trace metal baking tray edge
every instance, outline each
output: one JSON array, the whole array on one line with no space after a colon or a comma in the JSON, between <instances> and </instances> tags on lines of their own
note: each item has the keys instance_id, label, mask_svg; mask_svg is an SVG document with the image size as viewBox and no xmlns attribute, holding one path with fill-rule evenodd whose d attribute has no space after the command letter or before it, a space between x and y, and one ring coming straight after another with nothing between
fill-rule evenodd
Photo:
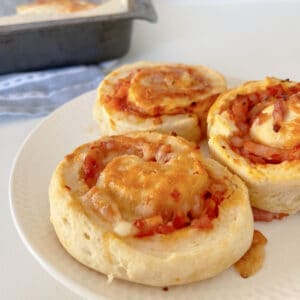
<instances>
[{"instance_id":1,"label":"metal baking tray edge","mask_svg":"<svg viewBox=\"0 0 300 300\"><path fill-rule=\"evenodd\" d=\"M137 19L146 20L150 22L156 22L157 16L151 0L131 0L129 3L129 8L128 12L117 14L56 20L57 21L45 21L36 23L9 25L0 27L0 74L14 72L36 70L61 66L83 64L90 64L113 59L123 56L128 52L130 45L132 26L132 20Z\"/></svg>"}]
</instances>

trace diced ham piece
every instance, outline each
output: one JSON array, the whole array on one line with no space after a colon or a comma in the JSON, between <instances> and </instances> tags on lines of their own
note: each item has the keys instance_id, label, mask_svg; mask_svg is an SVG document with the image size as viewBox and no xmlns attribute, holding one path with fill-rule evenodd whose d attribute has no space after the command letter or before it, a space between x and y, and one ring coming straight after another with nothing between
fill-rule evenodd
<instances>
[{"instance_id":1,"label":"diced ham piece","mask_svg":"<svg viewBox=\"0 0 300 300\"><path fill-rule=\"evenodd\" d=\"M285 111L285 107L284 102L282 98L277 98L274 103L273 118L273 129L276 133L277 132L280 130L282 122L283 122Z\"/></svg>"},{"instance_id":2,"label":"diced ham piece","mask_svg":"<svg viewBox=\"0 0 300 300\"><path fill-rule=\"evenodd\" d=\"M257 221L270 222L275 219L279 219L280 220L285 217L289 215L288 214L282 213L274 213L264 210L253 207L252 208L254 219L254 221Z\"/></svg>"}]
</instances>

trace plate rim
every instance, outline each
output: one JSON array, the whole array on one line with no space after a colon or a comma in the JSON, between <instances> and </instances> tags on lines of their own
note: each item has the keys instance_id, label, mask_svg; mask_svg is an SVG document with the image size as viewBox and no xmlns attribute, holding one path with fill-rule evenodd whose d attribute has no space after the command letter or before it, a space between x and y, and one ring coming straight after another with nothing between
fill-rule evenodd
<instances>
[{"instance_id":1,"label":"plate rim","mask_svg":"<svg viewBox=\"0 0 300 300\"><path fill-rule=\"evenodd\" d=\"M14 197L14 186L16 173L16 169L18 165L21 155L24 149L31 139L33 135L52 119L54 115L64 110L68 106L73 105L73 103L81 101L82 98L96 93L98 89L94 89L80 95L63 104L53 111L34 126L29 132L21 144L20 144L13 160L9 176L9 187L8 191L9 201L9 207L14 226L21 240L25 247L28 251L35 259L44 270L48 274L57 282L78 296L90 299L108 299L101 295L96 295L87 288L83 286L79 285L73 280L66 276L61 272L56 269L53 265L42 259L38 253L37 249L31 244L24 229L22 229L15 204Z\"/></svg>"}]
</instances>

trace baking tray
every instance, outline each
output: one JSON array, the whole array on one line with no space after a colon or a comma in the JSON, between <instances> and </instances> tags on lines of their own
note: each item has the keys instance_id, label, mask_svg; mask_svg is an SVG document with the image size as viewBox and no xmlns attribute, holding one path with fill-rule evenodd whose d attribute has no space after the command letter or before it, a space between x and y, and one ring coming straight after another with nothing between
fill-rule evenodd
<instances>
[{"instance_id":1,"label":"baking tray","mask_svg":"<svg viewBox=\"0 0 300 300\"><path fill-rule=\"evenodd\" d=\"M120 13L105 15L70 18L20 24L0 25L0 74L21 71L28 71L61 66L81 64L90 64L113 59L120 57L126 54L129 50L132 30L132 24L133 20L138 19L146 20L152 22L156 22L157 16L151 0L131 0L128 4L128 11Z\"/></svg>"}]
</instances>

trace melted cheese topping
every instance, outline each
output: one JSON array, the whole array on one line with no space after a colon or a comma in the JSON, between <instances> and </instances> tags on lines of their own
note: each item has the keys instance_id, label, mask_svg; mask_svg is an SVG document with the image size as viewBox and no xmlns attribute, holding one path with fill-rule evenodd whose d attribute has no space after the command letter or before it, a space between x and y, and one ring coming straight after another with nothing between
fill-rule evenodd
<instances>
[{"instance_id":1,"label":"melted cheese topping","mask_svg":"<svg viewBox=\"0 0 300 300\"><path fill-rule=\"evenodd\" d=\"M184 66L156 66L158 67L146 68L136 71L132 78L128 94L128 101L144 113L150 116L155 116L158 112L162 114L170 114L175 113L192 104L192 102L196 102L208 96L210 84L203 74L202 74L195 69Z\"/></svg>"},{"instance_id":2,"label":"melted cheese topping","mask_svg":"<svg viewBox=\"0 0 300 300\"><path fill-rule=\"evenodd\" d=\"M211 220L218 216L217 205L223 200L224 187L213 183L201 162L199 153L192 144L175 137L161 135L155 132L155 136L164 137L154 141L138 138L131 138L124 136L116 136L104 139L91 145L83 164L81 176L90 189L82 198L83 205L97 214L105 221L113 224L115 232L120 235L136 234L137 228L142 232L142 236L152 234L152 229L159 227L160 233L167 233L182 227L187 223L191 223L194 218L201 218L192 224L200 228L212 228ZM204 210L204 216L200 215Z\"/></svg>"},{"instance_id":3,"label":"melted cheese topping","mask_svg":"<svg viewBox=\"0 0 300 300\"><path fill-rule=\"evenodd\" d=\"M193 112L197 115L207 111L217 95L226 89L226 85L225 81L221 75L202 66L197 66L193 67L179 64L168 65L158 64L151 64L148 66L135 67L124 72L118 70L110 74L108 79L104 81L106 86L110 86L110 88L104 89L106 94L102 95L101 100L108 110L124 111L138 115L142 117L155 117L163 115L170 115Z\"/></svg>"},{"instance_id":4,"label":"melted cheese topping","mask_svg":"<svg viewBox=\"0 0 300 300\"><path fill-rule=\"evenodd\" d=\"M165 213L174 214L178 211L186 212L192 209L194 200L194 196L202 194L207 187L208 181L208 176L204 168L185 153L175 156L165 163L151 162L153 161L146 162L141 158L131 155L120 156L115 158L107 164L98 181L97 186L105 189L109 189L112 195L114 201L118 206L124 218L131 221L140 218L145 218Z\"/></svg>"},{"instance_id":5,"label":"melted cheese topping","mask_svg":"<svg viewBox=\"0 0 300 300\"><path fill-rule=\"evenodd\" d=\"M290 149L300 144L300 98L298 99L292 96L285 102L287 107L281 127L279 131L275 132L273 128L273 118L272 114L274 110L274 105L270 105L264 109L258 114L253 123L250 130L250 135L252 139L262 144L267 145L273 147L284 149Z\"/></svg>"}]
</instances>

